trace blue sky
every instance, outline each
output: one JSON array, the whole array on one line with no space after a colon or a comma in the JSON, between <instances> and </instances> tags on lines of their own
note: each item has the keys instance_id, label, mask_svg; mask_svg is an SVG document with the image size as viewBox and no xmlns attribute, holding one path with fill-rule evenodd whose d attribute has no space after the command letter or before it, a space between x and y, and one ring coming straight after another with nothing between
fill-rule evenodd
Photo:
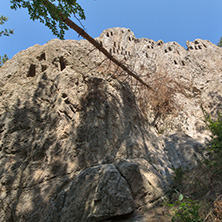
<instances>
[{"instance_id":1,"label":"blue sky","mask_svg":"<svg viewBox=\"0 0 222 222\"><path fill-rule=\"evenodd\" d=\"M98 37L104 29L115 27L123 27L130 28L138 39L144 37L157 41L161 39L165 42L175 41L185 47L186 40L192 41L197 38L206 39L216 44L222 35L222 0L135 0L78 0L77 2L83 7L87 18L83 23L88 33L94 37ZM8 37L0 37L0 55L7 54L10 58L18 52L36 44L44 44L55 37L47 27L37 21L30 20L26 9L19 9L16 11L10 9L10 0L1 0L0 14L9 17L9 21L4 26L0 26L0 31L4 28L9 28L14 29L15 35ZM73 30L69 30L65 35L65 39L80 39Z\"/></svg>"}]
</instances>

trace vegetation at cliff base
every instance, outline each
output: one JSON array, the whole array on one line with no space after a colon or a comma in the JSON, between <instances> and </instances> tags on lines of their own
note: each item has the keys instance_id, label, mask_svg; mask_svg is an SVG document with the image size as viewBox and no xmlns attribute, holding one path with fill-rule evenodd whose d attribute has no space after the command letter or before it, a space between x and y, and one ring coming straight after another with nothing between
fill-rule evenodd
<instances>
[{"instance_id":1,"label":"vegetation at cliff base","mask_svg":"<svg viewBox=\"0 0 222 222\"><path fill-rule=\"evenodd\" d=\"M222 116L220 112L218 114L216 118L214 118L207 112L202 108L204 115L207 129L209 129L211 133L211 139L207 144L207 148L209 151L209 159L204 163L195 169L189 172L182 172L180 168L175 170L173 187L175 192L171 193L170 198L170 203L167 203L167 206L170 207L171 217L171 222L194 222L192 221L201 222L201 221L208 222L215 221L217 222L222 221L222 153Z\"/></svg>"}]
</instances>

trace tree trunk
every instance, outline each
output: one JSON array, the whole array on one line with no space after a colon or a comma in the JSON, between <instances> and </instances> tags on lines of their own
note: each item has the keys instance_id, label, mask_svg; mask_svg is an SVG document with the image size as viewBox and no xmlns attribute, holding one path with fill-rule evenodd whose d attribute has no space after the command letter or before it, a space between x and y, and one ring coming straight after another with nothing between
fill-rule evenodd
<instances>
[{"instance_id":1,"label":"tree trunk","mask_svg":"<svg viewBox=\"0 0 222 222\"><path fill-rule=\"evenodd\" d=\"M146 83L137 75L130 70L129 69L129 68L112 56L104 47L87 33L80 27L71 20L68 18L67 18L63 20L65 24L75 31L84 38L88 41L94 46L108 58L118 66L122 68L125 71L131 76L141 83L143 85L147 87L153 91L154 91L151 86L150 86Z\"/></svg>"},{"instance_id":2,"label":"tree trunk","mask_svg":"<svg viewBox=\"0 0 222 222\"><path fill-rule=\"evenodd\" d=\"M89 42L101 52L108 58L118 66L122 68L126 73L134 78L143 85L147 87L149 89L153 91L154 91L154 89L142 80L138 75L133 72L126 66L111 55L104 47L87 33L80 27L71 20L68 18L64 18L64 14L60 13L60 17L63 22L68 26L75 31ZM55 7L52 3L47 0L43 1L43 3L46 7L49 5L53 5L53 7Z\"/></svg>"}]
</instances>

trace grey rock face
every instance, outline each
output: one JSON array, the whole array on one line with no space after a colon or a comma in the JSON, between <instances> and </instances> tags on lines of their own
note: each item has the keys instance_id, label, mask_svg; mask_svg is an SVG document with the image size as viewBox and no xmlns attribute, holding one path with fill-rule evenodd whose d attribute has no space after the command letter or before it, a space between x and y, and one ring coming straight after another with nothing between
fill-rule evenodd
<instances>
[{"instance_id":1,"label":"grey rock face","mask_svg":"<svg viewBox=\"0 0 222 222\"><path fill-rule=\"evenodd\" d=\"M134 202L129 186L125 180L111 163L110 165L103 165L89 168L80 173L69 186L65 188L65 194L64 191L60 193L55 201L55 205L56 204L61 207L59 203L57 204L57 200L59 200L65 196L65 199L63 207L59 215L62 221L66 222L71 221L102 221L106 219L111 218L116 216L125 215L132 213L135 209Z\"/></svg>"},{"instance_id":2,"label":"grey rock face","mask_svg":"<svg viewBox=\"0 0 222 222\"><path fill-rule=\"evenodd\" d=\"M163 118L157 115L149 104L141 108L138 97L141 93L143 98L149 98L131 79L85 41L68 41L53 40L42 46L36 45L17 54L0 69L0 209L0 221L102 221L107 220L114 221L119 217L129 216L144 207L150 207L170 189L173 170L178 167L189 170L204 158L204 141L208 135L204 127L203 115L200 106L214 114L221 109L222 50L208 41L198 40L187 42L188 50L175 43L165 43L148 39L136 39L132 31L124 28L107 29L97 38L112 54L132 68L144 80L150 82L164 70L176 84L184 84L184 90L175 91L174 102L181 108L175 113L168 113Z\"/></svg>"}]
</instances>

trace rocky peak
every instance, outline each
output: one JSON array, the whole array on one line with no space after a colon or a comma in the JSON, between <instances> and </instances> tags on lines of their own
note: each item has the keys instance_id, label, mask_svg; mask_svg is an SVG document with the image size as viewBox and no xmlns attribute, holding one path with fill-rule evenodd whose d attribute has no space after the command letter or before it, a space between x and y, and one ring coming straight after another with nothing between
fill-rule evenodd
<instances>
[{"instance_id":1,"label":"rocky peak","mask_svg":"<svg viewBox=\"0 0 222 222\"><path fill-rule=\"evenodd\" d=\"M142 74L141 66L146 68L147 74L151 74L156 73L163 69L169 74L177 72L178 74L182 72L184 77L192 81L200 81L207 80L210 71L215 73L211 75L218 74L222 69L222 64L221 55L222 49L219 47L206 40L197 39L192 42L186 41L187 49L174 42L163 43L162 39L157 42L150 39L143 38L141 39L137 39L131 30L124 28L112 28L103 31L101 35L96 39L109 51L119 59L124 59L127 64L132 67L133 70L139 74ZM208 73L206 78L204 77L204 73Z\"/></svg>"}]
</instances>

